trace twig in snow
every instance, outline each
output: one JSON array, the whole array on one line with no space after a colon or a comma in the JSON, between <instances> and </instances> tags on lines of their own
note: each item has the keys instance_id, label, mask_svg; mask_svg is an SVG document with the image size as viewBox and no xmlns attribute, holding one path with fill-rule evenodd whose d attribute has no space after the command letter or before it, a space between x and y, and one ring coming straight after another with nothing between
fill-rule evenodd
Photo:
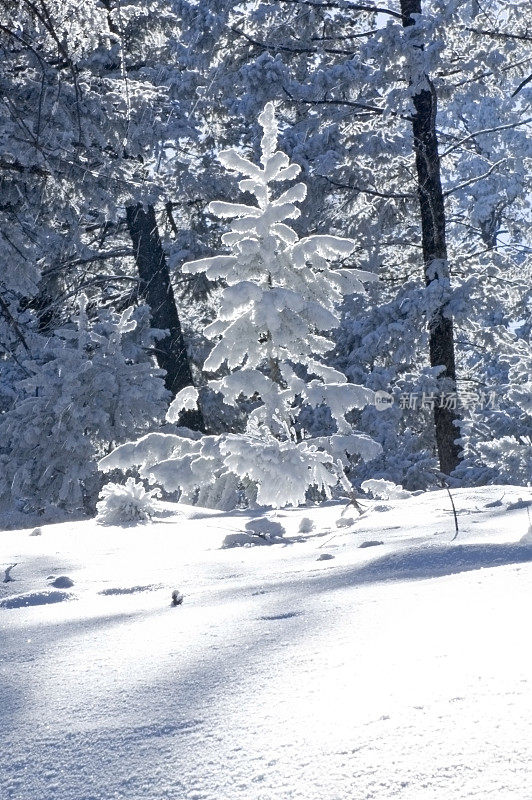
<instances>
[{"instance_id":1,"label":"twig in snow","mask_svg":"<svg viewBox=\"0 0 532 800\"><path fill-rule=\"evenodd\" d=\"M10 574L12 569L16 566L17 566L18 561L5 569L5 574L3 582L5 583L12 582L16 579L12 578Z\"/></svg>"},{"instance_id":2,"label":"twig in snow","mask_svg":"<svg viewBox=\"0 0 532 800\"><path fill-rule=\"evenodd\" d=\"M458 519L456 510L453 498L449 488L445 481L442 482L449 496L451 503L452 507L455 526L455 533L451 541L456 540L459 532Z\"/></svg>"},{"instance_id":3,"label":"twig in snow","mask_svg":"<svg viewBox=\"0 0 532 800\"><path fill-rule=\"evenodd\" d=\"M357 498L354 488L351 492L349 502L347 503L340 516L343 517L348 508L352 505L358 512L361 516L367 509L360 505Z\"/></svg>"}]
</instances>

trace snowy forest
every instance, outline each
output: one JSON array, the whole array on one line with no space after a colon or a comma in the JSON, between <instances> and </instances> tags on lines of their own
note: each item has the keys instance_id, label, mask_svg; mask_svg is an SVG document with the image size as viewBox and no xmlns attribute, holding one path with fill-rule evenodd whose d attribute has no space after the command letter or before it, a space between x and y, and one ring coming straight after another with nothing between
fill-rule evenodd
<instances>
[{"instance_id":1,"label":"snowy forest","mask_svg":"<svg viewBox=\"0 0 532 800\"><path fill-rule=\"evenodd\" d=\"M525 800L530 797L532 718L529 629L532 562L532 3L526 0L0 0L0 798L7 800L334 800Z\"/></svg>"},{"instance_id":2,"label":"snowy forest","mask_svg":"<svg viewBox=\"0 0 532 800\"><path fill-rule=\"evenodd\" d=\"M128 483L134 496L153 483L169 498L220 508L296 505L357 492L365 480L384 480L412 490L497 483L528 484L532 478L530 201L532 22L529 2L402 3L394 7L308 0L127 3L90 0L84 3L2 0L0 36L2 51L0 348L0 496L4 513L93 514L103 485Z\"/></svg>"}]
</instances>

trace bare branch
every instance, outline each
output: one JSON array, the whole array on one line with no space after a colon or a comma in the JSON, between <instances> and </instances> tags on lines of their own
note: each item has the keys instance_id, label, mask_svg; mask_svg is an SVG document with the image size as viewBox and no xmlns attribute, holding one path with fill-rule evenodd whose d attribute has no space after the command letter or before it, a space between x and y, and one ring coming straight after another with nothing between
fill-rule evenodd
<instances>
[{"instance_id":1,"label":"bare branch","mask_svg":"<svg viewBox=\"0 0 532 800\"><path fill-rule=\"evenodd\" d=\"M29 348L27 344L24 336L22 332L18 323L11 313L8 305L0 294L0 309L4 316L15 332L17 337L27 352L29 352Z\"/></svg>"},{"instance_id":2,"label":"bare branch","mask_svg":"<svg viewBox=\"0 0 532 800\"><path fill-rule=\"evenodd\" d=\"M521 90L523 88L531 81L532 81L532 72L528 77L521 82L516 89L512 94L511 97L515 97Z\"/></svg>"},{"instance_id":3,"label":"bare branch","mask_svg":"<svg viewBox=\"0 0 532 800\"><path fill-rule=\"evenodd\" d=\"M314 2L311 0L279 0L279 2L310 6L316 8L331 8L343 10L350 10L389 15L395 18L402 20L401 14L385 7L376 6L346 2L326 0L323 2Z\"/></svg>"},{"instance_id":4,"label":"bare branch","mask_svg":"<svg viewBox=\"0 0 532 800\"><path fill-rule=\"evenodd\" d=\"M385 110L382 108L368 104L356 102L357 101L327 99L317 100L308 100L300 98L294 98L287 89L283 87L284 91L292 102L301 103L308 105L332 105L349 107L359 109L371 113L381 115L385 115ZM412 117L393 112L388 112L392 116L398 117L408 121L412 121Z\"/></svg>"},{"instance_id":5,"label":"bare branch","mask_svg":"<svg viewBox=\"0 0 532 800\"><path fill-rule=\"evenodd\" d=\"M62 269L92 263L96 261L100 261L120 257L131 257L135 254L132 249L123 247L112 250L93 254L91 256L83 258L79 258L59 263L47 268L43 272L43 277L47 277L52 274Z\"/></svg>"},{"instance_id":6,"label":"bare branch","mask_svg":"<svg viewBox=\"0 0 532 800\"><path fill-rule=\"evenodd\" d=\"M376 190L365 188L355 185L340 183L329 178L325 178L329 183L339 188L351 190L360 193L387 199L412 199L416 196L412 193L394 193L392 192L388 193L380 192Z\"/></svg>"},{"instance_id":7,"label":"bare branch","mask_svg":"<svg viewBox=\"0 0 532 800\"><path fill-rule=\"evenodd\" d=\"M443 193L444 197L446 197L455 192L460 190L481 180L489 176L498 166L507 160L504 158L498 161L490 167L488 171L482 175L476 176L448 190Z\"/></svg>"},{"instance_id":8,"label":"bare branch","mask_svg":"<svg viewBox=\"0 0 532 800\"><path fill-rule=\"evenodd\" d=\"M464 29L478 35L484 35L492 38L511 39L532 42L532 35L527 33L523 34L514 34L503 31L486 30L475 28L467 27Z\"/></svg>"},{"instance_id":9,"label":"bare branch","mask_svg":"<svg viewBox=\"0 0 532 800\"><path fill-rule=\"evenodd\" d=\"M317 48L313 49L284 46L279 44L269 44L255 39L243 31L238 29L235 27L231 27L231 30L236 34L244 38L250 43L263 49L277 52L278 51L291 52L299 54L305 54L314 55L323 52L331 54L337 54L350 56L354 55L352 50L335 49L333 48Z\"/></svg>"},{"instance_id":10,"label":"bare branch","mask_svg":"<svg viewBox=\"0 0 532 800\"><path fill-rule=\"evenodd\" d=\"M442 158L446 156L463 145L464 144L478 136L499 131L514 129L520 126L528 124L532 122L532 118L527 118L527 119L517 122L490 128L481 129L470 134L462 139L442 153L440 157Z\"/></svg>"}]
</instances>

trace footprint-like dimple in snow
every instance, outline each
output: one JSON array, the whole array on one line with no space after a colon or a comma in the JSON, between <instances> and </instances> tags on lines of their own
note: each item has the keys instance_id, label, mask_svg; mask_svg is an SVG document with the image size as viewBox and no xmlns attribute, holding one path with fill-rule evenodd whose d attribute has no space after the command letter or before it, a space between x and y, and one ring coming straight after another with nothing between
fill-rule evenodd
<instances>
[{"instance_id":1,"label":"footprint-like dimple in snow","mask_svg":"<svg viewBox=\"0 0 532 800\"><path fill-rule=\"evenodd\" d=\"M60 602L70 599L74 596L69 592L57 590L44 590L46 591L31 592L10 597L0 600L0 608L10 609L49 604Z\"/></svg>"},{"instance_id":2,"label":"footprint-like dimple in snow","mask_svg":"<svg viewBox=\"0 0 532 800\"><path fill-rule=\"evenodd\" d=\"M124 587L120 587L108 588L100 591L99 594L104 596L121 595L125 595L154 590L161 587L153 585L136 585L138 586Z\"/></svg>"},{"instance_id":3,"label":"footprint-like dimple in snow","mask_svg":"<svg viewBox=\"0 0 532 800\"><path fill-rule=\"evenodd\" d=\"M288 619L296 617L301 616L301 612L292 611L288 612L281 613L274 615L265 615L260 617L261 620L266 621L274 621Z\"/></svg>"}]
</instances>

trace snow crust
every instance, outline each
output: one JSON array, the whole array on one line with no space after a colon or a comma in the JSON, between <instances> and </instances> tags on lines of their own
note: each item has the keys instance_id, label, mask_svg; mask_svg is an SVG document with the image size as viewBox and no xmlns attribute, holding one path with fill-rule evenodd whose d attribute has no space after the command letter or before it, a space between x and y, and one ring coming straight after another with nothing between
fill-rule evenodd
<instances>
[{"instance_id":1,"label":"snow crust","mask_svg":"<svg viewBox=\"0 0 532 800\"><path fill-rule=\"evenodd\" d=\"M279 512L223 512L167 504L164 519L130 528L103 527L91 521L44 525L36 538L31 529L0 532L2 570L14 563L10 582L0 583L0 798L7 800L320 800L496 798L506 800L530 797L532 710L529 631L532 546L527 538L530 490L503 486L453 492L461 529L457 541L448 496L444 491L383 501L362 500L363 517L350 507L341 518L354 520L343 528L335 526L345 507L334 503ZM282 532L259 546L221 547L228 534L241 534L244 545L254 530ZM50 588L57 574L73 581L68 592ZM183 604L172 607L173 591L183 594Z\"/></svg>"}]
</instances>

